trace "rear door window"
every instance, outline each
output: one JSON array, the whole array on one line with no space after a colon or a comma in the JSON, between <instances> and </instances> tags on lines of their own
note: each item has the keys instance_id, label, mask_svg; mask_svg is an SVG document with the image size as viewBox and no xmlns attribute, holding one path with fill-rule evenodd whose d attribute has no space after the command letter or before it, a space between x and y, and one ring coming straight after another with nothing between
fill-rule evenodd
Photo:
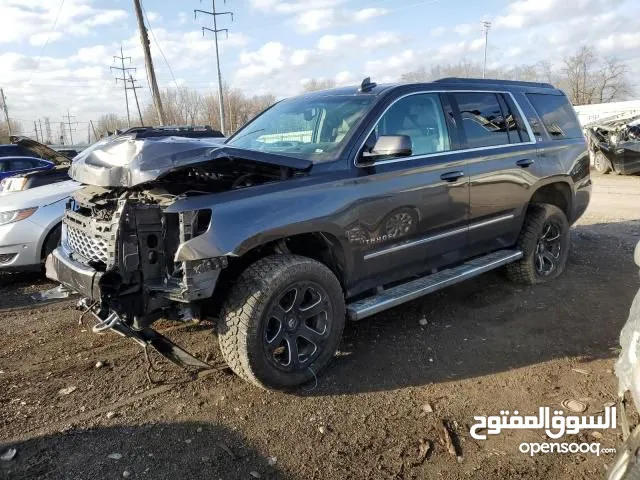
<instances>
[{"instance_id":1,"label":"rear door window","mask_svg":"<svg viewBox=\"0 0 640 480\"><path fill-rule=\"evenodd\" d=\"M542 122L546 131L553 140L559 140L567 138L581 138L583 135L577 118L567 98L563 95L538 94L528 93L527 97L536 111Z\"/></svg>"},{"instance_id":2,"label":"rear door window","mask_svg":"<svg viewBox=\"0 0 640 480\"><path fill-rule=\"evenodd\" d=\"M484 92L462 92L451 94L457 104L462 121L462 129L466 138L463 148L477 148L504 145L508 145L510 141L508 130L507 114L501 107L497 94Z\"/></svg>"}]
</instances>

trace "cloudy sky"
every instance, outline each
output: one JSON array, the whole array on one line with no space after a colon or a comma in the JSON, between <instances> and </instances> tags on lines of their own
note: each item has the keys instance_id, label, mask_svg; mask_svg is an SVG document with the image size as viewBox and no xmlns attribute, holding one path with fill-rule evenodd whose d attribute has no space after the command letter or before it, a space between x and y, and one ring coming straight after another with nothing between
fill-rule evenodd
<instances>
[{"instance_id":1,"label":"cloudy sky","mask_svg":"<svg viewBox=\"0 0 640 480\"><path fill-rule=\"evenodd\" d=\"M377 81L392 81L405 72L430 63L455 63L463 59L482 61L483 44L479 21L492 20L489 42L489 66L504 66L533 63L539 60L555 61L581 44L595 45L605 55L614 55L628 61L634 78L640 73L640 3L636 0L226 0L217 0L218 10L232 10L235 18L220 18L219 28L229 27L229 36L222 41L222 69L225 83L251 93L273 93L280 97L298 93L303 82L311 78L333 78L340 84L356 83L369 74ZM21 122L24 133L31 133L34 120L48 116L57 123L68 110L76 117L78 136L86 138L87 122L107 112L124 113L124 94L109 68L122 47L137 71L141 101L148 102L149 94L131 0L0 0L0 87L4 88L11 116ZM175 86L175 82L203 91L212 91L216 87L215 58L211 34L202 37L201 26L212 26L208 17L194 19L193 8L210 9L210 0L143 0L152 33L152 52L161 88Z\"/></svg>"}]
</instances>

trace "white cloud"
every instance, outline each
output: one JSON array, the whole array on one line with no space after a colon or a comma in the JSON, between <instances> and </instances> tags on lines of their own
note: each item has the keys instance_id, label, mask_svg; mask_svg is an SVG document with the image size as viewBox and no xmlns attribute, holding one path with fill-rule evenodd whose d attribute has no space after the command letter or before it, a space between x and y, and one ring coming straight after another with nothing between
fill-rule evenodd
<instances>
[{"instance_id":1,"label":"white cloud","mask_svg":"<svg viewBox=\"0 0 640 480\"><path fill-rule=\"evenodd\" d=\"M385 15L389 13L389 10L384 8L365 8L355 12L354 19L359 22L365 21L376 17Z\"/></svg>"},{"instance_id":2,"label":"white cloud","mask_svg":"<svg viewBox=\"0 0 640 480\"><path fill-rule=\"evenodd\" d=\"M29 43L34 46L44 46L47 42L52 43L62 37L62 33L58 32L43 32L37 33L32 35L29 39Z\"/></svg>"},{"instance_id":3,"label":"white cloud","mask_svg":"<svg viewBox=\"0 0 640 480\"><path fill-rule=\"evenodd\" d=\"M433 28L430 33L431 36L435 37L439 37L446 33L446 28L442 26L438 26L440 27Z\"/></svg>"},{"instance_id":4,"label":"white cloud","mask_svg":"<svg viewBox=\"0 0 640 480\"><path fill-rule=\"evenodd\" d=\"M473 30L475 26L471 24L458 24L454 29L455 32L461 35L466 35L470 34Z\"/></svg>"},{"instance_id":5,"label":"white cloud","mask_svg":"<svg viewBox=\"0 0 640 480\"><path fill-rule=\"evenodd\" d=\"M60 3L56 1L44 0L37 2L23 2L15 0L0 0L0 33L0 43L8 43L29 41L32 45L39 46L44 45L49 37L49 43L54 42L65 35L86 35L94 28L98 26L110 25L123 20L127 17L127 11L119 9L95 8L91 0L69 0L64 3L62 9L59 11ZM50 32L56 18L58 17L55 31Z\"/></svg>"}]
</instances>

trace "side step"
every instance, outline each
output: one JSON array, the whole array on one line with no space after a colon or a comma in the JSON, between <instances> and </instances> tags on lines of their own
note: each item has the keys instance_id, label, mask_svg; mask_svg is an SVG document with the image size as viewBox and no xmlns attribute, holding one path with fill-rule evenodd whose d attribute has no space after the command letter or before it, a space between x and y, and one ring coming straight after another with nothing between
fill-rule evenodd
<instances>
[{"instance_id":1,"label":"side step","mask_svg":"<svg viewBox=\"0 0 640 480\"><path fill-rule=\"evenodd\" d=\"M482 257L478 257L458 266L425 276L388 289L376 295L348 304L346 309L350 320L359 320L444 288L474 277L513 262L522 258L523 254L520 250L500 250Z\"/></svg>"}]
</instances>

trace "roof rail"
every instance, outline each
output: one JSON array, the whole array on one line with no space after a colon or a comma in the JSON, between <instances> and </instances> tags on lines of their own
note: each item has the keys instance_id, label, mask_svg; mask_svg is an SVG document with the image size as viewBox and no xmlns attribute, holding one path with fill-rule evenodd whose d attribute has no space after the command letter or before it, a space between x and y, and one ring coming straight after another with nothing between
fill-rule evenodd
<instances>
[{"instance_id":1,"label":"roof rail","mask_svg":"<svg viewBox=\"0 0 640 480\"><path fill-rule=\"evenodd\" d=\"M477 84L483 84L506 85L526 87L539 88L555 89L555 87L549 83L522 81L509 80L489 79L469 78L453 77L447 77L441 79L435 80L434 83L454 83Z\"/></svg>"}]
</instances>

